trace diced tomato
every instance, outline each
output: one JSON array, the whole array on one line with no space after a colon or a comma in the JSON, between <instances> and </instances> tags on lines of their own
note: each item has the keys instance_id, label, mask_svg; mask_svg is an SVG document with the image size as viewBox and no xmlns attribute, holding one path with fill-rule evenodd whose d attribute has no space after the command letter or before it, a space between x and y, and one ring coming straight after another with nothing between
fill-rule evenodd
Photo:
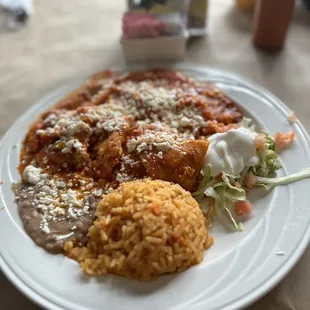
<instances>
[{"instance_id":1,"label":"diced tomato","mask_svg":"<svg viewBox=\"0 0 310 310\"><path fill-rule=\"evenodd\" d=\"M251 213L252 211L252 206L249 201L238 201L236 202L235 203L235 213L239 216L247 215Z\"/></svg>"},{"instance_id":2,"label":"diced tomato","mask_svg":"<svg viewBox=\"0 0 310 310\"><path fill-rule=\"evenodd\" d=\"M221 181L222 179L222 175L224 174L220 173L215 177L217 179L215 180Z\"/></svg>"},{"instance_id":3,"label":"diced tomato","mask_svg":"<svg viewBox=\"0 0 310 310\"><path fill-rule=\"evenodd\" d=\"M255 136L254 142L258 150L259 149L260 149L264 147L266 140L265 135L263 134L259 134Z\"/></svg>"},{"instance_id":4,"label":"diced tomato","mask_svg":"<svg viewBox=\"0 0 310 310\"><path fill-rule=\"evenodd\" d=\"M276 147L279 149L282 149L290 145L295 139L295 133L294 131L290 131L287 133L283 133L277 132L274 137Z\"/></svg>"},{"instance_id":5,"label":"diced tomato","mask_svg":"<svg viewBox=\"0 0 310 310\"><path fill-rule=\"evenodd\" d=\"M250 171L246 176L244 180L244 182L245 186L249 189L252 189L256 182L255 177L254 179L254 175L252 171Z\"/></svg>"}]
</instances>

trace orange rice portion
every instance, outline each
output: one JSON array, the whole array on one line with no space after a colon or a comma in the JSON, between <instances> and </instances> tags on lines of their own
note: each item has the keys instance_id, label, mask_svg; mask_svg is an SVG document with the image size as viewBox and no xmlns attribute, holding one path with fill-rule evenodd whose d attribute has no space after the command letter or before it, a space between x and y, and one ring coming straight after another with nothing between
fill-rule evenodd
<instances>
[{"instance_id":1,"label":"orange rice portion","mask_svg":"<svg viewBox=\"0 0 310 310\"><path fill-rule=\"evenodd\" d=\"M144 179L124 183L116 190L109 194L104 196L102 200L98 205L96 213L97 217L88 234L89 240L87 246L82 248L74 247L72 242L68 242L65 246L65 251L68 256L78 261L84 272L89 275L105 275L110 273L146 281L152 280L163 274L180 272L202 261L204 256L204 251L213 244L213 238L208 236L203 214L198 204L188 191L184 190L181 186L164 181Z\"/></svg>"}]
</instances>

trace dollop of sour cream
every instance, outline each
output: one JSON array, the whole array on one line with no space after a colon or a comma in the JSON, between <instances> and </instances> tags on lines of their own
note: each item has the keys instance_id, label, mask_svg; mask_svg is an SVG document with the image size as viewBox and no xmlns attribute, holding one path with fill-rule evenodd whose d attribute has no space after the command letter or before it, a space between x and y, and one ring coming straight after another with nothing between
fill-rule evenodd
<instances>
[{"instance_id":1,"label":"dollop of sour cream","mask_svg":"<svg viewBox=\"0 0 310 310\"><path fill-rule=\"evenodd\" d=\"M215 176L222 172L233 175L238 175L247 167L258 165L259 161L254 140L255 138L255 134L246 128L238 128L222 133L215 134L209 137L210 144L205 159L205 167L209 164L211 165L211 175Z\"/></svg>"}]
</instances>

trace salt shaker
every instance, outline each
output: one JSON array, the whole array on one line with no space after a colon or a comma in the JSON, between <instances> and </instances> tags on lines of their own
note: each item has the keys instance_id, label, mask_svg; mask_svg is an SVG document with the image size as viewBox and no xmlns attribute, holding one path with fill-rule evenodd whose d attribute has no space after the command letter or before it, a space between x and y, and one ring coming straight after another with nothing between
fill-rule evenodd
<instances>
[{"instance_id":1,"label":"salt shaker","mask_svg":"<svg viewBox=\"0 0 310 310\"><path fill-rule=\"evenodd\" d=\"M276 51L282 48L284 44L290 22L291 22L295 1L293 0L256 0L256 4L255 8L253 30L253 44L258 47L259 47L268 51Z\"/></svg>"}]
</instances>

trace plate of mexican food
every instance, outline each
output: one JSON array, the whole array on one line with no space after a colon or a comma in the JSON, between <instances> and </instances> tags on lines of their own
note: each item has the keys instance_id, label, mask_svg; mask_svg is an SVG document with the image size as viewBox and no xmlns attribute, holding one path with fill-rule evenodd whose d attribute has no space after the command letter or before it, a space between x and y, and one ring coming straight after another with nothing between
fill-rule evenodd
<instances>
[{"instance_id":1,"label":"plate of mexican food","mask_svg":"<svg viewBox=\"0 0 310 310\"><path fill-rule=\"evenodd\" d=\"M34 105L15 122L2 139L0 153L1 186L0 237L0 265L7 277L31 299L48 309L179 309L239 309L256 300L278 283L294 265L308 244L310 215L307 193L310 183L310 140L303 126L289 109L268 91L243 77L217 69L180 65L171 67L116 69L107 70L94 74L85 81L69 85L52 92Z\"/></svg>"}]
</instances>

